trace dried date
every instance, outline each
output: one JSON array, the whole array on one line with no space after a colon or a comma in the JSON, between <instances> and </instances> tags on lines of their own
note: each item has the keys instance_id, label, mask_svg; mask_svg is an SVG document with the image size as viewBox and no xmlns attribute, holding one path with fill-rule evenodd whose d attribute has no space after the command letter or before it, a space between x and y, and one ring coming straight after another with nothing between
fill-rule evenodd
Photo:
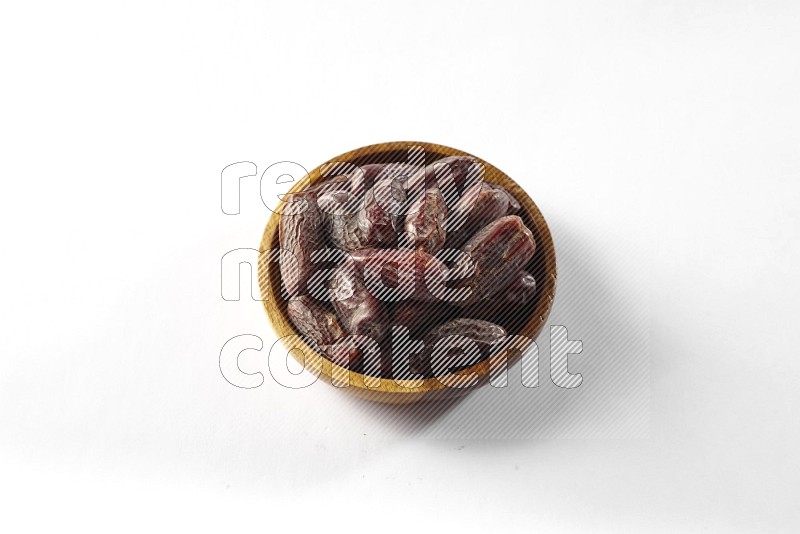
<instances>
[{"instance_id":1,"label":"dried date","mask_svg":"<svg viewBox=\"0 0 800 534\"><path fill-rule=\"evenodd\" d=\"M475 159L467 156L449 156L436 161L413 174L404 184L409 203L404 227L413 246L434 254L443 247L448 233L460 229L471 209L476 203L482 191L480 185L483 181L483 165ZM463 243L471 232L467 229L463 236L456 236ZM507 213L506 209L498 217ZM505 199L498 194L498 198Z\"/></svg>"},{"instance_id":2,"label":"dried date","mask_svg":"<svg viewBox=\"0 0 800 534\"><path fill-rule=\"evenodd\" d=\"M460 318L451 320L432 329L424 338L425 351L415 354L410 363L411 369L426 376L440 376L448 372L454 372L475 364L489 356L489 352L492 344L504 339L508 333L500 326L490 322L476 319ZM477 353L470 353L466 350L470 345L469 341L473 342Z\"/></svg>"},{"instance_id":3,"label":"dried date","mask_svg":"<svg viewBox=\"0 0 800 534\"><path fill-rule=\"evenodd\" d=\"M512 214L521 210L521 206L518 200L508 191L503 187L497 184L488 184L493 188L505 194L509 202L509 208L507 214Z\"/></svg>"},{"instance_id":4,"label":"dried date","mask_svg":"<svg viewBox=\"0 0 800 534\"><path fill-rule=\"evenodd\" d=\"M520 271L513 279L506 291L506 301L512 304L524 305L534 300L536 292L536 280L528 271Z\"/></svg>"},{"instance_id":5,"label":"dried date","mask_svg":"<svg viewBox=\"0 0 800 534\"><path fill-rule=\"evenodd\" d=\"M499 293L468 306L462 310L462 317L491 320L509 329L515 330L525 319L528 311L524 306L534 301L536 292L536 283L534 277L526 271L521 271L516 274L507 288Z\"/></svg>"},{"instance_id":6,"label":"dried date","mask_svg":"<svg viewBox=\"0 0 800 534\"><path fill-rule=\"evenodd\" d=\"M519 216L509 215L494 221L476 233L461 249L466 256L460 259L454 268L465 268L460 264L470 258L474 271L474 275L461 282L461 287L468 287L471 291L471 296L459 304L469 305L486 298L491 297L506 288L533 256L536 246L532 233L524 224Z\"/></svg>"},{"instance_id":7,"label":"dried date","mask_svg":"<svg viewBox=\"0 0 800 534\"><path fill-rule=\"evenodd\" d=\"M497 189L486 183L478 183L469 188L460 199L456 202L447 219L447 248L459 248L473 235L481 228L493 221L509 213L509 202L507 193Z\"/></svg>"},{"instance_id":8,"label":"dried date","mask_svg":"<svg viewBox=\"0 0 800 534\"><path fill-rule=\"evenodd\" d=\"M405 229L410 243L416 248L431 254L438 252L444 245L446 236L445 221L448 211L444 198L438 188L434 187L426 190L424 195L420 196L418 200L411 204L405 220Z\"/></svg>"},{"instance_id":9,"label":"dried date","mask_svg":"<svg viewBox=\"0 0 800 534\"><path fill-rule=\"evenodd\" d=\"M315 195L311 193L295 193L287 197L280 211L279 234L279 240L281 249L292 254L282 259L280 266L281 276L290 295L306 294L307 290L306 283L312 271L311 253L323 246L323 220L317 206Z\"/></svg>"},{"instance_id":10,"label":"dried date","mask_svg":"<svg viewBox=\"0 0 800 534\"><path fill-rule=\"evenodd\" d=\"M430 330L437 325L456 318L461 314L460 310L443 302L433 303L414 301L408 301L397 304L393 309L391 322L393 326L404 326L409 330L412 336L417 336Z\"/></svg>"},{"instance_id":11,"label":"dried date","mask_svg":"<svg viewBox=\"0 0 800 534\"><path fill-rule=\"evenodd\" d=\"M305 336L315 342L318 346L322 347L334 344L344 336L344 332L335 314L317 302L311 297L306 295L292 297L287 305L287 312L290 319L297 329Z\"/></svg>"},{"instance_id":12,"label":"dried date","mask_svg":"<svg viewBox=\"0 0 800 534\"><path fill-rule=\"evenodd\" d=\"M481 350L486 350L494 343L502 339L507 335L505 330L500 326L490 322L482 320L463 318L457 318L440 325L433 329L426 335L424 340L427 347L433 348L441 339L453 336L460 336L468 338L474 341Z\"/></svg>"},{"instance_id":13,"label":"dried date","mask_svg":"<svg viewBox=\"0 0 800 534\"><path fill-rule=\"evenodd\" d=\"M363 275L355 261L350 259L336 269L331 278L329 284L330 293L336 313L345 329L349 334L369 336L377 342L381 341L385 335L388 327L388 317L384 304L373 295L366 286L363 279Z\"/></svg>"},{"instance_id":14,"label":"dried date","mask_svg":"<svg viewBox=\"0 0 800 534\"><path fill-rule=\"evenodd\" d=\"M383 301L395 301L409 299L423 301L434 301L438 300L429 289L429 282L432 286L436 280L443 280L448 273L446 265L435 257L421 250L401 249L361 249L350 253L359 274L364 278L369 289Z\"/></svg>"},{"instance_id":15,"label":"dried date","mask_svg":"<svg viewBox=\"0 0 800 534\"><path fill-rule=\"evenodd\" d=\"M405 200L405 192L397 178L386 177L378 180L373 187L368 190L362 202L356 204L351 193L344 191L331 191L321 194L319 200L330 240L337 247L346 250L355 250L366 247L389 246L395 244L400 226L398 210L391 211L383 206L402 205Z\"/></svg>"},{"instance_id":16,"label":"dried date","mask_svg":"<svg viewBox=\"0 0 800 534\"><path fill-rule=\"evenodd\" d=\"M457 191L465 191L475 184L483 181L483 165L474 158L467 156L449 156L435 161L423 168L419 169L409 175L404 184L407 192L412 198L416 199L424 188L430 188L435 187L441 190L449 202L451 191L457 195Z\"/></svg>"}]
</instances>

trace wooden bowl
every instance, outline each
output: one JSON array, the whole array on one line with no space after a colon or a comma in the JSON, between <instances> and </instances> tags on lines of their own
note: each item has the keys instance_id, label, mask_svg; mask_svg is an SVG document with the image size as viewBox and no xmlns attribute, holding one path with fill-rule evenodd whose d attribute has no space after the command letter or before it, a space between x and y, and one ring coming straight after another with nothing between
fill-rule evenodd
<instances>
[{"instance_id":1,"label":"wooden bowl","mask_svg":"<svg viewBox=\"0 0 800 534\"><path fill-rule=\"evenodd\" d=\"M278 249L279 206L268 221L261 241L258 278L263 304L274 330L295 359L326 382L335 384L343 390L374 401L392 403L410 403L448 398L463 395L486 382L489 374L489 362L488 358L456 374L465 375L475 372L479 379L478 384L467 388L453 388L445 386L448 377L409 381L375 378L342 368L309 347L298 337L287 340L286 336L299 336L287 315L286 303L281 296L279 265L275 262L269 262L265 251ZM536 205L520 186L500 170L477 157L485 167L484 181L504 186L523 206L519 215L532 232L536 242L536 252L526 269L535 276L537 284L536 298L525 306L530 308L519 330L508 334L524 335L533 341L543 328L552 307L556 285L556 262L554 245L546 222ZM407 161L409 147L419 147L424 149L426 165L444 157L454 155L472 155L459 150L440 145L422 142L388 142L363 147L332 158L330 162L349 162L358 165ZM290 189L289 193L299 192L318 181L323 164L313 170Z\"/></svg>"}]
</instances>

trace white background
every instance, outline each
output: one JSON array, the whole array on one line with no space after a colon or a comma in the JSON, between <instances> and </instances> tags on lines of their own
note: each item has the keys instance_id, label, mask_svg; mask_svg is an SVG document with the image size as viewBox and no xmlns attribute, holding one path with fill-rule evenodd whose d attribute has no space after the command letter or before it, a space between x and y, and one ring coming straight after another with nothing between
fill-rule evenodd
<instances>
[{"instance_id":1,"label":"white background","mask_svg":"<svg viewBox=\"0 0 800 534\"><path fill-rule=\"evenodd\" d=\"M7 4L0 10L2 207L3 278L0 389L0 530L247 531L308 528L367 530L455 528L468 531L795 532L800 520L798 310L800 163L800 6L794 2L408 2L390 4L301 2ZM271 336L259 302L224 303L219 296L219 259L228 249L257 246L267 215L251 185L243 186L242 215L228 218L219 211L220 170L229 163L250 159L262 171L273 161L294 160L310 168L340 153L373 142L408 139L442 143L480 155L522 183L551 222L563 275L554 316L585 344L575 363L589 389L605 366L636 355L646 364L646 405L631 406L612 391L605 392L619 404L588 414L580 402L563 402L548 420L536 420L524 440L474 439L454 433L453 414L479 413L478 395L427 421L395 420L322 384L298 393L268 383L251 391L234 388L219 375L218 354L225 339L243 333ZM624 333L609 338L609 322Z\"/></svg>"}]
</instances>

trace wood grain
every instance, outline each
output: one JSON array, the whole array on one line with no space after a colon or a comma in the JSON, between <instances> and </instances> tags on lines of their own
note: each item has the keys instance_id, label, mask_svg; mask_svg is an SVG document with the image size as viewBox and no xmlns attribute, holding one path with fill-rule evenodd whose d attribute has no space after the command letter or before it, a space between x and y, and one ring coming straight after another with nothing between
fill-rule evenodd
<instances>
[{"instance_id":1,"label":"wood grain","mask_svg":"<svg viewBox=\"0 0 800 534\"><path fill-rule=\"evenodd\" d=\"M261 252L258 268L258 281L264 305L269 321L286 348L299 348L290 353L309 370L320 373L320 379L330 384L332 375L341 383L349 375L349 386L340 389L370 400L389 403L409 403L450 398L468 393L479 386L461 389L448 388L436 378L413 381L397 381L389 379L378 379L344 369L311 349L298 338L284 338L299 335L287 316L286 305L280 294L280 275L278 263L266 261L269 255L263 252L278 248L278 235L279 215L273 213L265 228L260 247ZM521 217L533 233L538 247L527 268L536 277L538 298L529 316L516 333L534 340L543 327L552 307L557 282L555 250L546 221L537 206L519 185L496 167L476 157L485 167L484 181L502 186L518 199L522 207ZM462 151L441 145L422 142L390 142L372 145L354 150L331 159L330 162L348 162L358 165L406 161L409 147L416 146L425 150L425 163L429 164L443 157L454 155L474 156ZM290 193L298 192L319 181L322 164L313 170L291 188ZM480 379L478 385L486 384L489 373L489 361L485 360L458 373L463 375L475 372Z\"/></svg>"}]
</instances>

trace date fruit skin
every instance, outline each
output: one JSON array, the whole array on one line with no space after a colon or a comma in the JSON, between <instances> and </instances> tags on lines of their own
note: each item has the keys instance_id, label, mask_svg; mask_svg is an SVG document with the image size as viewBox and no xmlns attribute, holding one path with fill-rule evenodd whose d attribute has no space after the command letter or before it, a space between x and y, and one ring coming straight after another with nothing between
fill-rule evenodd
<instances>
[{"instance_id":1,"label":"date fruit skin","mask_svg":"<svg viewBox=\"0 0 800 534\"><path fill-rule=\"evenodd\" d=\"M409 203L405 220L405 230L413 246L432 254L436 253L444 246L448 232L451 228L455 230L461 228L464 216L468 213L467 207L472 207L481 189L479 185L483 179L483 165L474 158L466 156L449 156L433 162L410 176L404 183ZM461 204L451 219L448 215Z\"/></svg>"},{"instance_id":2,"label":"date fruit skin","mask_svg":"<svg viewBox=\"0 0 800 534\"><path fill-rule=\"evenodd\" d=\"M534 277L526 271L521 271L515 275L509 286L502 292L477 302L463 309L461 316L476 319L491 320L512 331L520 327L526 320L530 309L524 306L534 301L536 293L536 283Z\"/></svg>"},{"instance_id":3,"label":"date fruit skin","mask_svg":"<svg viewBox=\"0 0 800 534\"><path fill-rule=\"evenodd\" d=\"M437 258L421 250L401 249L377 249L373 248L353 251L350 255L360 276L364 276L366 271L369 275L368 279L380 280L382 284L375 283L371 288L380 300L413 300L430 302L439 300L430 292L428 284L433 285L433 280L437 278L443 281L447 273L447 266ZM398 289L393 297L386 290ZM384 296L380 296L380 292L386 292ZM399 286L405 284L404 288Z\"/></svg>"},{"instance_id":4,"label":"date fruit skin","mask_svg":"<svg viewBox=\"0 0 800 534\"><path fill-rule=\"evenodd\" d=\"M364 185L363 190L365 191L372 187L380 180L384 178L390 178L402 181L417 171L419 167L414 165L398 162L391 163L373 163L361 165L360 168L363 172Z\"/></svg>"},{"instance_id":5,"label":"date fruit skin","mask_svg":"<svg viewBox=\"0 0 800 534\"><path fill-rule=\"evenodd\" d=\"M508 191L500 185L496 184L487 184L491 187L505 194L509 202L509 209L507 214L513 214L521 210L521 206L518 200Z\"/></svg>"},{"instance_id":6,"label":"date fruit skin","mask_svg":"<svg viewBox=\"0 0 800 534\"><path fill-rule=\"evenodd\" d=\"M459 248L480 229L495 220L508 214L510 209L508 194L484 182L476 184L469 188L460 199L456 202L447 219L447 248Z\"/></svg>"},{"instance_id":7,"label":"date fruit skin","mask_svg":"<svg viewBox=\"0 0 800 534\"><path fill-rule=\"evenodd\" d=\"M500 326L488 321L466 318L457 318L444 323L430 330L424 337L425 350L421 353L412 355L410 366L412 372L421 374L427 377L434 376L434 371L432 359L437 344L440 340L454 336L458 336L470 339L475 343L480 353L481 360L489 356L490 349L492 344L503 339L507 336L506 330ZM462 347L458 342L457 338L453 338L450 344L446 341L439 347L439 351L444 347L445 353L450 349L457 354L463 353ZM455 366L454 370L462 369L470 366L477 362L462 366Z\"/></svg>"},{"instance_id":8,"label":"date fruit skin","mask_svg":"<svg viewBox=\"0 0 800 534\"><path fill-rule=\"evenodd\" d=\"M455 208L456 204L475 186L483 182L484 176L484 169L482 164L474 158L466 156L449 156L436 161L429 165L432 169L427 175L428 179L434 181L432 185L439 188L449 212Z\"/></svg>"},{"instance_id":9,"label":"date fruit skin","mask_svg":"<svg viewBox=\"0 0 800 534\"><path fill-rule=\"evenodd\" d=\"M451 336L462 336L472 339L482 351L490 348L491 344L503 339L507 334L505 330L500 326L488 321L465 318L458 318L449 321L438 326L431 330L424 338L426 346L432 348L441 339Z\"/></svg>"},{"instance_id":10,"label":"date fruit skin","mask_svg":"<svg viewBox=\"0 0 800 534\"><path fill-rule=\"evenodd\" d=\"M360 363L362 355L360 351L346 343L346 335L335 314L308 295L292 297L287 305L287 312L291 321L300 333L306 338L314 342L319 350L335 364L352 369Z\"/></svg>"},{"instance_id":11,"label":"date fruit skin","mask_svg":"<svg viewBox=\"0 0 800 534\"><path fill-rule=\"evenodd\" d=\"M439 159L422 168L418 168L410 174L404 184L408 193L426 188L436 187L443 190L450 189L454 186L459 190L466 190L471 186L483 180L483 165L473 157L456 155Z\"/></svg>"},{"instance_id":12,"label":"date fruit skin","mask_svg":"<svg viewBox=\"0 0 800 534\"><path fill-rule=\"evenodd\" d=\"M403 184L413 175L418 171L420 167L416 165L398 162L397 163L381 164L372 164L363 166L362 168L373 166L376 167L373 180L376 181L383 178L390 178L397 179Z\"/></svg>"},{"instance_id":13,"label":"date fruit skin","mask_svg":"<svg viewBox=\"0 0 800 534\"><path fill-rule=\"evenodd\" d=\"M300 333L312 340L320 347L331 345L341 339L345 334L335 314L320 304L308 295L291 297L287 305L288 316Z\"/></svg>"},{"instance_id":14,"label":"date fruit skin","mask_svg":"<svg viewBox=\"0 0 800 534\"><path fill-rule=\"evenodd\" d=\"M471 260L474 267L474 274L461 282L460 287L468 287L471 291L471 296L458 304L465 307L481 300L494 296L509 286L515 276L532 258L537 247L532 234L519 216L509 215L495 220L472 236L462 248L462 252ZM461 264L466 260L462 257L453 268L464 268Z\"/></svg>"},{"instance_id":15,"label":"date fruit skin","mask_svg":"<svg viewBox=\"0 0 800 534\"><path fill-rule=\"evenodd\" d=\"M320 181L314 186L323 189L332 190L341 189L340 185L345 184L351 191L363 193L372 183L375 177L381 170L383 166L378 164L364 165L357 167L351 164L343 162L340 163L334 162L326 165L321 172Z\"/></svg>"},{"instance_id":16,"label":"date fruit skin","mask_svg":"<svg viewBox=\"0 0 800 534\"><path fill-rule=\"evenodd\" d=\"M322 192L342 190L348 190L358 197L363 196L379 179L387 177L396 178L402 183L419 168L415 165L400 163L372 163L359 166L360 172L351 166L345 166L350 170L341 173L337 172L340 167L334 165L325 171L318 182L305 190Z\"/></svg>"},{"instance_id":17,"label":"date fruit skin","mask_svg":"<svg viewBox=\"0 0 800 534\"><path fill-rule=\"evenodd\" d=\"M363 279L363 275L356 261L351 258L338 267L330 279L329 288L334 308L340 321L347 333L357 335L369 336L379 343L385 336L388 326L388 315L385 305L373 295L366 286Z\"/></svg>"},{"instance_id":18,"label":"date fruit skin","mask_svg":"<svg viewBox=\"0 0 800 534\"><path fill-rule=\"evenodd\" d=\"M363 199L356 199L352 193L342 190L328 191L320 195L319 202L322 209L329 238L334 246L346 250L355 250L366 247L391 246L396 243L398 231L401 225L398 206L402 206L405 201L405 193L398 179L390 177L381 178L366 193ZM357 200L359 205L353 204Z\"/></svg>"},{"instance_id":19,"label":"date fruit skin","mask_svg":"<svg viewBox=\"0 0 800 534\"><path fill-rule=\"evenodd\" d=\"M302 192L289 195L280 211L279 236L280 249L291 252L295 260L282 259L280 266L281 277L290 296L305 294L307 290L306 283L313 270L311 259L312 252L324 246L323 220L318 208L315 194Z\"/></svg>"},{"instance_id":20,"label":"date fruit skin","mask_svg":"<svg viewBox=\"0 0 800 534\"><path fill-rule=\"evenodd\" d=\"M372 188L379 176L398 169L397 164L367 164L355 169L350 165L344 166L349 172L337 173L341 166L333 165L324 171L322 176L316 183L305 190L315 194L320 202L320 210L323 216L334 215L353 214L361 209L367 191Z\"/></svg>"},{"instance_id":21,"label":"date fruit skin","mask_svg":"<svg viewBox=\"0 0 800 534\"><path fill-rule=\"evenodd\" d=\"M358 249L361 245L359 238L355 233L354 229L358 206L352 203L357 201L348 191L340 190L322 192L318 198L318 202L322 216L325 234L332 245L346 251Z\"/></svg>"},{"instance_id":22,"label":"date fruit skin","mask_svg":"<svg viewBox=\"0 0 800 534\"><path fill-rule=\"evenodd\" d=\"M461 314L460 310L444 302L431 303L416 301L405 301L395 305L392 311L391 324L398 326L404 326L409 330L411 335L415 337L425 333L429 331L437 325L456 318Z\"/></svg>"},{"instance_id":23,"label":"date fruit skin","mask_svg":"<svg viewBox=\"0 0 800 534\"><path fill-rule=\"evenodd\" d=\"M404 226L408 238L413 247L433 255L443 248L446 238L445 222L448 210L440 190L435 187L426 189L424 194L409 206Z\"/></svg>"},{"instance_id":24,"label":"date fruit skin","mask_svg":"<svg viewBox=\"0 0 800 534\"><path fill-rule=\"evenodd\" d=\"M363 247L367 247L379 245L391 246L396 242L397 233L400 228L399 210L397 206L402 206L406 199L405 192L399 180L388 176L379 179L366 193L363 208L355 216L355 230L358 235Z\"/></svg>"},{"instance_id":25,"label":"date fruit skin","mask_svg":"<svg viewBox=\"0 0 800 534\"><path fill-rule=\"evenodd\" d=\"M523 305L533 301L536 293L536 280L528 271L520 271L513 279L511 283L507 289L505 298L506 302L513 304Z\"/></svg>"},{"instance_id":26,"label":"date fruit skin","mask_svg":"<svg viewBox=\"0 0 800 534\"><path fill-rule=\"evenodd\" d=\"M450 169L451 173L450 178L458 188L463 190L475 184L483 181L483 166L478 160L472 157L456 155L442 158L432 163L439 168L446 166Z\"/></svg>"},{"instance_id":27,"label":"date fruit skin","mask_svg":"<svg viewBox=\"0 0 800 534\"><path fill-rule=\"evenodd\" d=\"M344 175L339 175L319 180L318 182L304 190L304 192L311 193L312 192L318 194L331 191L345 191L350 189L352 177L346 174Z\"/></svg>"}]
</instances>

